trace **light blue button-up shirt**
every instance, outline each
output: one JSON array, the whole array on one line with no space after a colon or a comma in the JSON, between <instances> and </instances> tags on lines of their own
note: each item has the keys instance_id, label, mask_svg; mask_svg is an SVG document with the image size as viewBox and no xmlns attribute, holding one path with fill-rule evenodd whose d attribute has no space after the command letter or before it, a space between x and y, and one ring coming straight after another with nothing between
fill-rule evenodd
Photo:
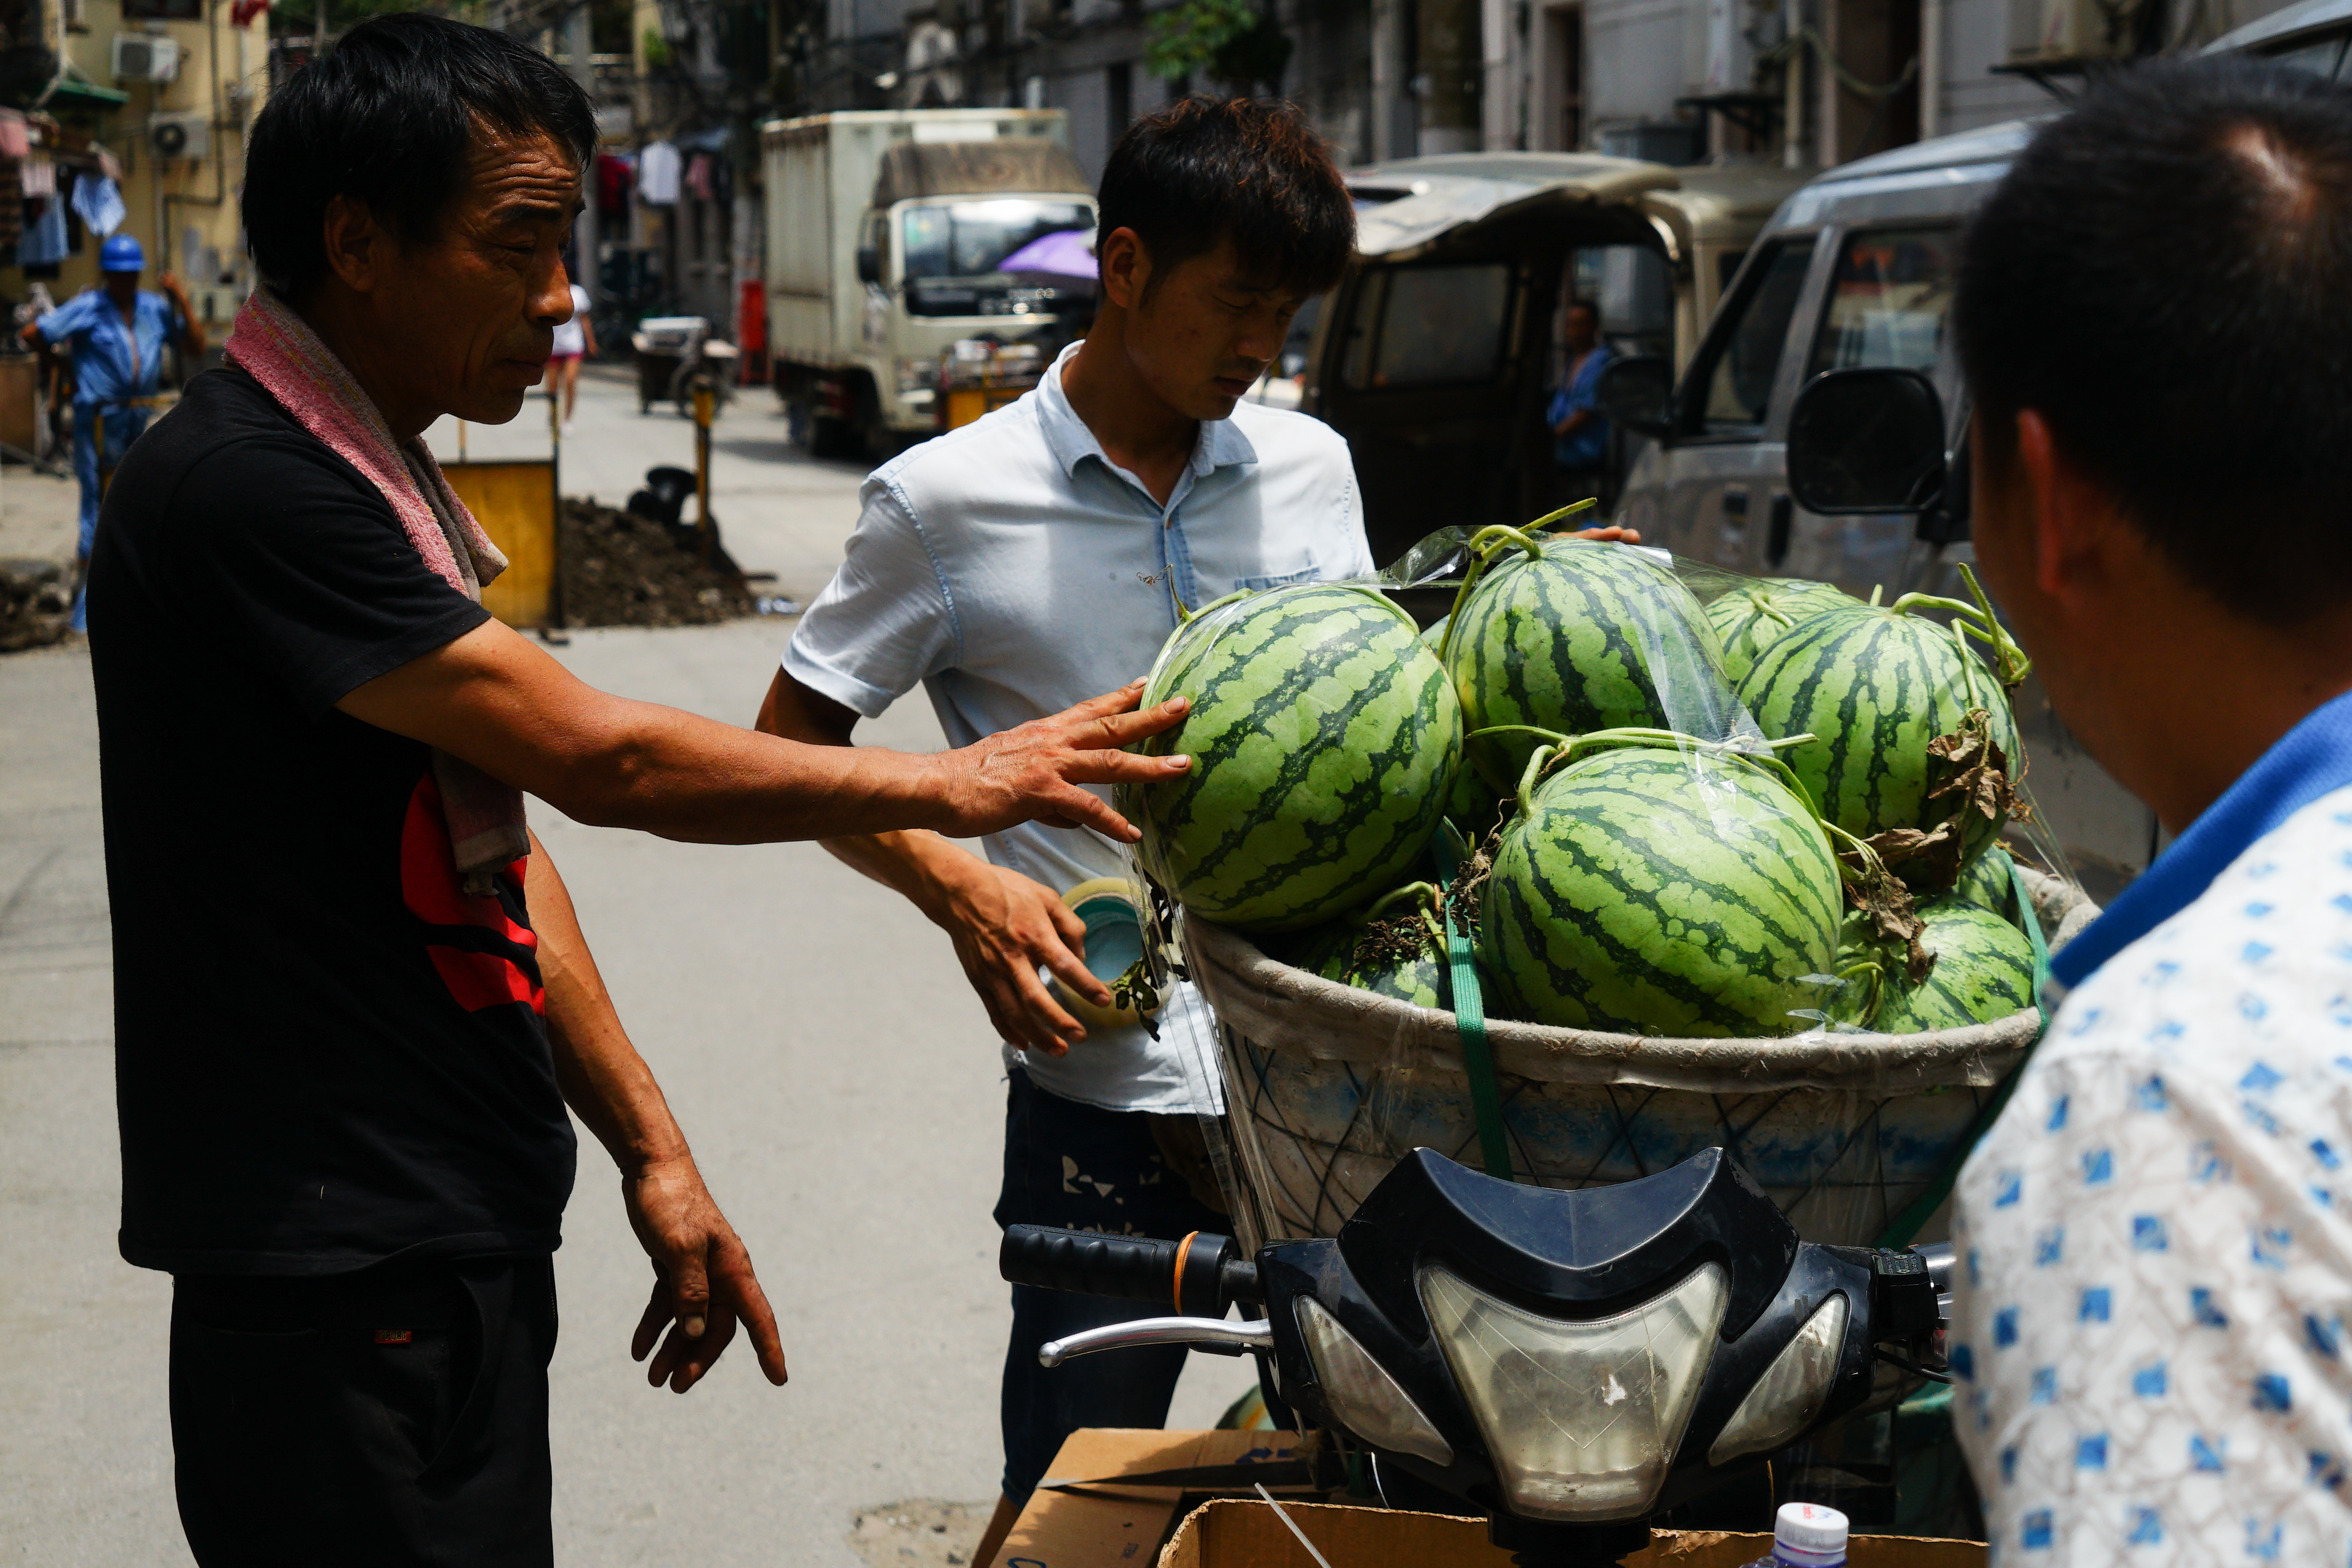
<instances>
[{"instance_id":1,"label":"light blue button-up shirt","mask_svg":"<svg viewBox=\"0 0 2352 1568\"><path fill-rule=\"evenodd\" d=\"M1064 395L1060 375L1076 347L1064 353L1032 393L977 422L917 446L870 476L843 567L806 613L782 660L800 682L870 719L919 683L926 688L950 744L960 747L1119 687L1145 673L1177 622L1174 597L1196 607L1242 587L1367 575L1373 570L1348 447L1334 431L1312 416L1242 403L1228 420L1202 425L1192 458L1163 507L1136 477L1113 464ZM1197 1000L1171 998L1157 1043L1141 1029L1090 1030L1087 1040L1060 1058L1014 1057L1042 1089L1112 1110L1210 1110L1177 1053ZM1061 892L1087 880L1126 875L1123 851L1095 834L1028 824L983 840L989 859Z\"/></svg>"},{"instance_id":2,"label":"light blue button-up shirt","mask_svg":"<svg viewBox=\"0 0 2352 1568\"><path fill-rule=\"evenodd\" d=\"M177 307L159 292L139 290L132 318L129 322L102 287L93 287L38 321L38 331L52 347L70 341L76 405L87 405L153 395L158 389L164 346L184 333L186 324Z\"/></svg>"}]
</instances>

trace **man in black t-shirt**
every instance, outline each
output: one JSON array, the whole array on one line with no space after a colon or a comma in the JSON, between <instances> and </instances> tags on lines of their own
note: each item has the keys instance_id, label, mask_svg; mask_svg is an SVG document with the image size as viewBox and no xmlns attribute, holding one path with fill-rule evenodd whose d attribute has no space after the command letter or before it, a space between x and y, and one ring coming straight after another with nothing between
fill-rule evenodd
<instances>
[{"instance_id":1,"label":"man in black t-shirt","mask_svg":"<svg viewBox=\"0 0 2352 1568\"><path fill-rule=\"evenodd\" d=\"M633 1349L656 1383L688 1389L743 1328L772 1382L785 1376L772 1312L651 1078L614 1014L553 865L520 826L520 790L583 821L719 843L931 828L971 837L1037 817L1132 833L1084 784L1161 777L1183 765L1116 749L1175 722L1181 707L1135 713L1135 689L938 757L801 745L592 690L479 607L478 583L501 565L416 440L442 415L496 424L517 414L572 304L561 257L595 132L588 99L542 55L499 34L413 13L368 21L274 93L252 132L242 205L264 291L241 313L226 369L201 375L126 458L108 497L89 590L114 935L125 1258L174 1274L171 1395L182 1519L203 1564L549 1563L546 1365L556 1327L550 1261L574 1173L573 1111L620 1166L626 1213L657 1274Z\"/></svg>"}]
</instances>

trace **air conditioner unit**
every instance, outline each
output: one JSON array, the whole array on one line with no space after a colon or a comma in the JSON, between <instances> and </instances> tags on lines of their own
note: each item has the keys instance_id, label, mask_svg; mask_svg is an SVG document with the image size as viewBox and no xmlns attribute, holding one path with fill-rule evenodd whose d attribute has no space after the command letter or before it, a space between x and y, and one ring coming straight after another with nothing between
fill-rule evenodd
<instances>
[{"instance_id":1,"label":"air conditioner unit","mask_svg":"<svg viewBox=\"0 0 2352 1568\"><path fill-rule=\"evenodd\" d=\"M2010 0L2008 20L2009 53L2011 65L2029 65L2038 62L2067 62L2128 56L2135 52L2131 26L2137 8L2107 3L2104 0Z\"/></svg>"},{"instance_id":2,"label":"air conditioner unit","mask_svg":"<svg viewBox=\"0 0 2352 1568\"><path fill-rule=\"evenodd\" d=\"M162 112L150 115L147 124L147 141L152 154L159 159L201 159L211 155L212 121L207 111Z\"/></svg>"},{"instance_id":3,"label":"air conditioner unit","mask_svg":"<svg viewBox=\"0 0 2352 1568\"><path fill-rule=\"evenodd\" d=\"M176 79L181 63L180 42L171 37L142 33L117 33L112 39L112 73L116 79L161 83Z\"/></svg>"}]
</instances>

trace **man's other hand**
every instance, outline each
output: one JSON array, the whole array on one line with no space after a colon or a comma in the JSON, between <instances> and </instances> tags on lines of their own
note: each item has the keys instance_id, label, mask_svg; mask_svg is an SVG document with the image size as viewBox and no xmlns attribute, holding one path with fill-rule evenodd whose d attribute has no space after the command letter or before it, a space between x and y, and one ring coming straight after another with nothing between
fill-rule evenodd
<instances>
[{"instance_id":1,"label":"man's other hand","mask_svg":"<svg viewBox=\"0 0 2352 1568\"><path fill-rule=\"evenodd\" d=\"M1063 712L996 733L961 750L940 753L933 761L941 771L938 793L950 816L938 827L953 837L979 837L1032 819L1056 826L1088 826L1119 842L1133 842L1140 833L1082 784L1155 782L1179 775L1191 766L1185 756L1151 757L1125 752L1124 747L1171 728L1182 721L1189 705L1181 697L1138 711L1144 683L1140 679L1123 689L1089 700Z\"/></svg>"},{"instance_id":2,"label":"man's other hand","mask_svg":"<svg viewBox=\"0 0 2352 1568\"><path fill-rule=\"evenodd\" d=\"M957 956L1001 1038L1019 1048L1057 1057L1086 1037L1086 1029L1056 1000L1036 971L1042 964L1075 993L1102 1006L1111 1005L1113 994L1083 963L1085 922L1048 889L1023 875L966 856L949 861L953 879L925 902L925 913L950 935Z\"/></svg>"},{"instance_id":3,"label":"man's other hand","mask_svg":"<svg viewBox=\"0 0 2352 1568\"><path fill-rule=\"evenodd\" d=\"M743 1326L751 1337L760 1365L772 1384L783 1385L788 1375L774 1316L755 1277L749 1253L712 1199L689 1155L653 1162L622 1177L628 1220L656 1269L656 1283L632 1342L632 1358L642 1362L652 1352L647 1381L682 1394L701 1379Z\"/></svg>"},{"instance_id":4,"label":"man's other hand","mask_svg":"<svg viewBox=\"0 0 2352 1568\"><path fill-rule=\"evenodd\" d=\"M1599 542L1614 542L1635 545L1640 544L1641 537L1638 530L1614 526L1589 528L1576 532L1572 537Z\"/></svg>"}]
</instances>

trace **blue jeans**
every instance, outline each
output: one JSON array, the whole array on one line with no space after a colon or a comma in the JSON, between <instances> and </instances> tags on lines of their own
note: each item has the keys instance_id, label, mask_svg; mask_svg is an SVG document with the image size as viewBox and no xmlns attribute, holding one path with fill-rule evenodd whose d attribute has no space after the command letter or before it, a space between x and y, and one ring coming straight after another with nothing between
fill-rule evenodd
<instances>
[{"instance_id":1,"label":"blue jeans","mask_svg":"<svg viewBox=\"0 0 2352 1568\"><path fill-rule=\"evenodd\" d=\"M105 468L110 470L148 425L149 409L76 402L73 412L73 458L80 492L78 559L82 568L82 584L78 588L70 625L75 632L86 632L86 568L92 553L102 493L100 437L101 425L105 440Z\"/></svg>"},{"instance_id":2,"label":"blue jeans","mask_svg":"<svg viewBox=\"0 0 2352 1568\"><path fill-rule=\"evenodd\" d=\"M1009 1074L1003 1186L993 1215L999 1225L1027 1224L1177 1239L1192 1232L1231 1233L1230 1219L1195 1199L1182 1177L1164 1163L1147 1112L1104 1110L1043 1091L1017 1068ZM1036 1352L1041 1343L1087 1329L1168 1313L1165 1306L1014 1285L1013 1322L1003 1382L1003 1494L1024 1507L1067 1436L1082 1427L1160 1428L1189 1352L1181 1347L1114 1351L1076 1358L1051 1371L1040 1366Z\"/></svg>"}]
</instances>

